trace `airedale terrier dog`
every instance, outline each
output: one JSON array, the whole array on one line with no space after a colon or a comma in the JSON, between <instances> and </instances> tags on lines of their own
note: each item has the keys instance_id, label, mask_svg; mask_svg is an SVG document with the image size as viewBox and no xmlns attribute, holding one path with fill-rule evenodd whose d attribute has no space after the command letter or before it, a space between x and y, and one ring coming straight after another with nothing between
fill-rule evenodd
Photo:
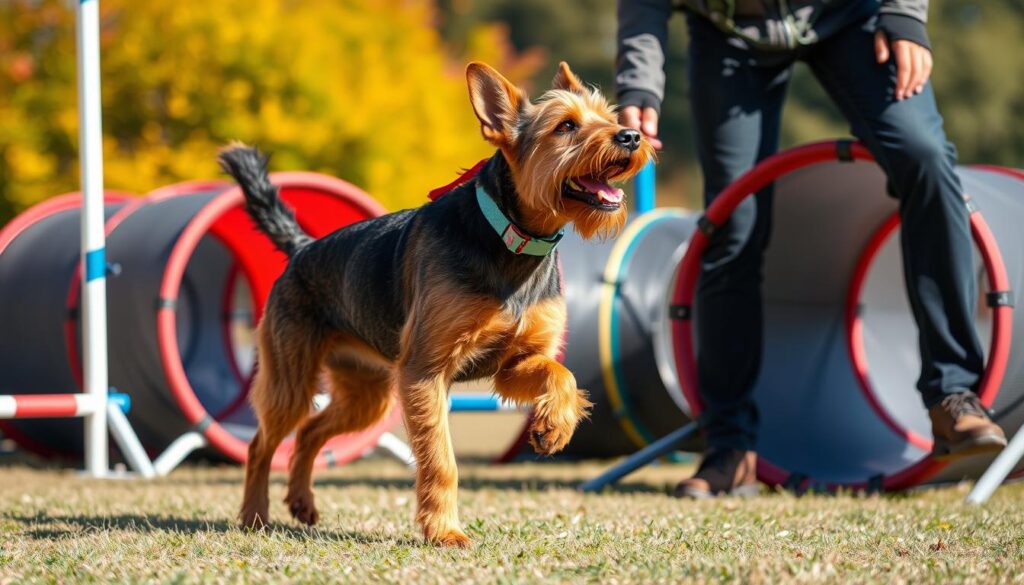
<instances>
[{"instance_id":1,"label":"airedale terrier dog","mask_svg":"<svg viewBox=\"0 0 1024 585\"><path fill-rule=\"evenodd\" d=\"M533 406L532 447L542 455L562 450L590 405L571 373L557 361L566 315L554 249L568 223L584 238L614 236L626 220L622 191L609 183L631 178L655 153L641 134L618 124L614 111L597 90L584 86L563 62L550 90L534 101L487 64L471 63L466 72L471 103L485 139L498 149L473 178L428 204L350 225L316 241L303 232L267 177L267 159L256 150L236 144L221 153L220 164L242 187L250 216L291 260L270 294L258 331L258 367L250 397L260 425L249 449L240 519L246 527L260 527L268 523L268 475L273 453L285 437L298 427L285 501L295 519L312 526L319 520L310 483L314 460L323 444L332 436L366 428L386 415L397 395L416 461L417 520L429 542L463 547L471 542L460 527L457 505L457 470L449 432L447 391L452 382L493 377L496 391L504 399ZM330 382L331 402L324 410L311 415L311 403L323 371Z\"/></svg>"}]
</instances>

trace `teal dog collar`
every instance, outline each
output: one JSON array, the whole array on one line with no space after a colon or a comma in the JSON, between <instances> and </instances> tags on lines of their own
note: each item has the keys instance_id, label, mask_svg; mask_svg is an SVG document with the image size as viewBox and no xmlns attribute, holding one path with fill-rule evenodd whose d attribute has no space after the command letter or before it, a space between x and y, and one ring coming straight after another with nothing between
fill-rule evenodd
<instances>
[{"instance_id":1,"label":"teal dog collar","mask_svg":"<svg viewBox=\"0 0 1024 585\"><path fill-rule=\"evenodd\" d=\"M476 198L481 211L491 226L501 238L508 250L516 254L523 254L535 256L546 256L553 252L564 234L564 229L548 237L536 237L525 233L512 222L501 210L478 182L476 189Z\"/></svg>"}]
</instances>

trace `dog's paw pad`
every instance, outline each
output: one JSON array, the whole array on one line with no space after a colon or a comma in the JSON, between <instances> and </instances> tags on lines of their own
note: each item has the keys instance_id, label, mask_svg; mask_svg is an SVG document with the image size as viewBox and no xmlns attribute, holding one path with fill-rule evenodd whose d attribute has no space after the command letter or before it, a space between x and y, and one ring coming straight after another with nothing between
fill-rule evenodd
<instances>
[{"instance_id":1,"label":"dog's paw pad","mask_svg":"<svg viewBox=\"0 0 1024 585\"><path fill-rule=\"evenodd\" d=\"M545 425L538 422L531 430L530 435L530 444L538 454L545 455L551 455L563 449L571 437L572 432L561 432L557 428Z\"/></svg>"},{"instance_id":2,"label":"dog's paw pad","mask_svg":"<svg viewBox=\"0 0 1024 585\"><path fill-rule=\"evenodd\" d=\"M545 444L546 438L546 433L539 431L534 430L531 434L532 442L533 446L538 449L543 449Z\"/></svg>"}]
</instances>

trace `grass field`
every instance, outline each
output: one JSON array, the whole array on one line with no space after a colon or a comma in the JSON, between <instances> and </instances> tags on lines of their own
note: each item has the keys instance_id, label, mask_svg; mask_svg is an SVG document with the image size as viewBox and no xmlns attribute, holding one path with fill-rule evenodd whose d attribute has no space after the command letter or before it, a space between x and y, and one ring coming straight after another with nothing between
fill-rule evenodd
<instances>
[{"instance_id":1,"label":"grass field","mask_svg":"<svg viewBox=\"0 0 1024 585\"><path fill-rule=\"evenodd\" d=\"M271 489L276 528L264 534L238 530L234 523L242 474L240 468L183 468L155 482L80 479L73 471L37 470L22 466L0 467L0 582L356 582L597 582L601 583L706 581L779 582L1018 582L1024 579L1024 484L1006 487L984 508L963 507L963 487L884 497L766 495L749 501L683 502L665 496L666 488L688 470L668 465L644 470L618 491L581 496L573 486L601 469L592 464L463 465L462 518L475 546L469 550L440 550L423 545L412 522L414 502L410 472L391 461L371 460L318 475L317 493L323 523L316 529L303 529L288 520L283 505L283 476L277 475Z\"/></svg>"}]
</instances>

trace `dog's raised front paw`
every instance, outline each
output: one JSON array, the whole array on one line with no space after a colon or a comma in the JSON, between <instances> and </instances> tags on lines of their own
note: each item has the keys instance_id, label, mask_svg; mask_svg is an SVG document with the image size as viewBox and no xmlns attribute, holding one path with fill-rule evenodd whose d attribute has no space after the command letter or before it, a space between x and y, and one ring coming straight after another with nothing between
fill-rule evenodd
<instances>
[{"instance_id":1,"label":"dog's raised front paw","mask_svg":"<svg viewBox=\"0 0 1024 585\"><path fill-rule=\"evenodd\" d=\"M541 455L552 455L562 450L572 437L575 425L568 429L551 426L548 422L537 419L531 427L529 441L535 452Z\"/></svg>"},{"instance_id":2,"label":"dog's raised front paw","mask_svg":"<svg viewBox=\"0 0 1024 585\"><path fill-rule=\"evenodd\" d=\"M579 421L587 417L592 403L587 400L585 391L576 390L561 400L548 396L542 396L538 401L534 410L534 420L530 428L529 441L531 445L538 454L545 455L551 455L560 451L568 444Z\"/></svg>"}]
</instances>

